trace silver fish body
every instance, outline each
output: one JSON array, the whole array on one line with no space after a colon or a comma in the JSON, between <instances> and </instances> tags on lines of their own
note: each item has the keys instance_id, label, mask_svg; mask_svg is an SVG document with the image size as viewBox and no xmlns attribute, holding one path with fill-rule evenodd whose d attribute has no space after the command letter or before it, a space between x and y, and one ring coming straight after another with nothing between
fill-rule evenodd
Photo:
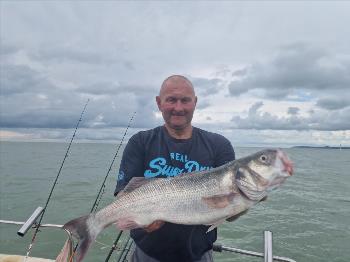
<instances>
[{"instance_id":1,"label":"silver fish body","mask_svg":"<svg viewBox=\"0 0 350 262\"><path fill-rule=\"evenodd\" d=\"M156 221L165 221L179 224L196 225L211 225L210 230L232 217L245 211L265 197L269 191L281 185L293 172L293 166L285 153L280 150L269 149L259 152L247 157L230 162L220 167L205 171L184 174L173 178L156 178L152 179L138 178L133 178L112 204L107 206L96 213L73 220L64 225L64 228L72 232L80 241L76 257L78 262L82 260L88 248L99 232L114 222L120 230L125 230L145 227Z\"/></svg>"}]
</instances>

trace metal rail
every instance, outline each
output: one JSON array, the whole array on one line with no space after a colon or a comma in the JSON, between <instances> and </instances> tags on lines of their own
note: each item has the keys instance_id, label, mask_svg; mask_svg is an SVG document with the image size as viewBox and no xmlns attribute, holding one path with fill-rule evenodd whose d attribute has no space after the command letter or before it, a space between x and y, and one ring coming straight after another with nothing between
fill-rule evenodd
<instances>
[{"instance_id":1,"label":"metal rail","mask_svg":"<svg viewBox=\"0 0 350 262\"><path fill-rule=\"evenodd\" d=\"M249 256L265 258L266 250L266 241L271 241L269 245L271 245L271 251L267 251L272 255L272 233L269 231L264 231L265 241L265 253L256 252L232 247L225 246L220 244L213 244L213 252L220 252L225 251ZM131 246L133 243L129 237L124 245L123 249L121 249L121 253L116 261L124 261L131 249ZM279 256L271 256L271 260L267 261L271 261L294 262L297 262L290 258ZM16 221L8 220L0 220L0 223L6 224L21 225L25 224L25 222ZM64 225L56 224L41 224L40 227L57 228L61 229ZM113 250L117 249L117 243L121 236L123 232L120 230L117 240L113 246ZM107 262L113 253L111 251L106 260ZM33 224L33 228L37 227L37 224ZM271 234L271 236L266 236Z\"/></svg>"},{"instance_id":2,"label":"metal rail","mask_svg":"<svg viewBox=\"0 0 350 262\"><path fill-rule=\"evenodd\" d=\"M24 222L17 221L5 220L0 220L0 223L7 224L19 225L23 225L26 223ZM63 226L64 225L56 224L41 224L40 227L58 228L62 228ZM38 226L37 224L33 224L33 228L39 227Z\"/></svg>"},{"instance_id":3,"label":"metal rail","mask_svg":"<svg viewBox=\"0 0 350 262\"><path fill-rule=\"evenodd\" d=\"M294 260L286 257L274 256L272 254L272 232L268 231L264 231L264 253L235 248L233 247L229 247L218 244L214 244L213 247L213 251L218 252L226 251L245 255L264 258L264 262L280 261L287 262L297 262Z\"/></svg>"},{"instance_id":4,"label":"metal rail","mask_svg":"<svg viewBox=\"0 0 350 262\"><path fill-rule=\"evenodd\" d=\"M273 262L272 243L272 232L268 231L264 231L264 261L267 262Z\"/></svg>"},{"instance_id":5,"label":"metal rail","mask_svg":"<svg viewBox=\"0 0 350 262\"><path fill-rule=\"evenodd\" d=\"M229 247L218 244L214 244L213 249L216 252L228 251L229 252L241 254L251 256L264 258L264 254L258 252L241 249L236 248L232 247ZM275 261L292 262L296 262L295 260L285 257L277 256L273 256L273 260Z\"/></svg>"}]
</instances>

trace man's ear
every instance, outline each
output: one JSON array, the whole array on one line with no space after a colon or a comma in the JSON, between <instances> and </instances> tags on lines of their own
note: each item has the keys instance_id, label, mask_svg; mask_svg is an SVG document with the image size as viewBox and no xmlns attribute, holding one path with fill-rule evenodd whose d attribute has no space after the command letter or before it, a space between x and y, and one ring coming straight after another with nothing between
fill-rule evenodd
<instances>
[{"instance_id":1,"label":"man's ear","mask_svg":"<svg viewBox=\"0 0 350 262\"><path fill-rule=\"evenodd\" d=\"M195 105L196 105L198 100L197 96L195 96Z\"/></svg>"},{"instance_id":2,"label":"man's ear","mask_svg":"<svg viewBox=\"0 0 350 262\"><path fill-rule=\"evenodd\" d=\"M161 110L161 100L160 96L156 96L156 100L157 104L159 110Z\"/></svg>"}]
</instances>

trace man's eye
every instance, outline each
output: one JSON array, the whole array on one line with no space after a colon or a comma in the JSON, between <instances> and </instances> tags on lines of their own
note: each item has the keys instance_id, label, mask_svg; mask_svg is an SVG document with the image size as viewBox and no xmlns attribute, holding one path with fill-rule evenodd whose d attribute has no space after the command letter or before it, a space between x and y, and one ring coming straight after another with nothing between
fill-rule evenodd
<instances>
[{"instance_id":1,"label":"man's eye","mask_svg":"<svg viewBox=\"0 0 350 262\"><path fill-rule=\"evenodd\" d=\"M166 101L170 103L176 103L176 99L171 97L169 98L167 98Z\"/></svg>"},{"instance_id":2,"label":"man's eye","mask_svg":"<svg viewBox=\"0 0 350 262\"><path fill-rule=\"evenodd\" d=\"M184 98L180 100L182 101L180 102L184 103L188 103L192 100L189 98Z\"/></svg>"}]
</instances>

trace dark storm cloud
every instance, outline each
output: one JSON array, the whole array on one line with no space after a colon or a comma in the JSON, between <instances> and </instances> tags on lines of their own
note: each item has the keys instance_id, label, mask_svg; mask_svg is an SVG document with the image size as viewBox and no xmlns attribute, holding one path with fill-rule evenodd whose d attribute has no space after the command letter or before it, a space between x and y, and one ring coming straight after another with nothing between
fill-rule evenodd
<instances>
[{"instance_id":1,"label":"dark storm cloud","mask_svg":"<svg viewBox=\"0 0 350 262\"><path fill-rule=\"evenodd\" d=\"M321 92L341 92L345 91L347 96L350 96L348 89L350 82L350 65L344 55L344 59L338 55L332 54L322 49L314 48L305 44L294 44L281 49L273 59L267 62L261 63L256 63L243 69L233 72L233 75L241 77L232 81L229 85L229 91L232 96L237 96L253 90L263 90L263 98L272 99L287 99L295 96L302 100L308 91L317 97Z\"/></svg>"},{"instance_id":2,"label":"dark storm cloud","mask_svg":"<svg viewBox=\"0 0 350 262\"><path fill-rule=\"evenodd\" d=\"M268 112L264 112L260 110L263 106L263 102L257 102L250 107L248 111L248 115L245 117L236 116L232 118L233 128L240 129L270 130L314 130L329 131L350 130L350 108L336 111L314 111L308 116L301 116L298 114L299 109L295 107L290 107L287 113L290 115L286 117L279 117Z\"/></svg>"}]
</instances>

